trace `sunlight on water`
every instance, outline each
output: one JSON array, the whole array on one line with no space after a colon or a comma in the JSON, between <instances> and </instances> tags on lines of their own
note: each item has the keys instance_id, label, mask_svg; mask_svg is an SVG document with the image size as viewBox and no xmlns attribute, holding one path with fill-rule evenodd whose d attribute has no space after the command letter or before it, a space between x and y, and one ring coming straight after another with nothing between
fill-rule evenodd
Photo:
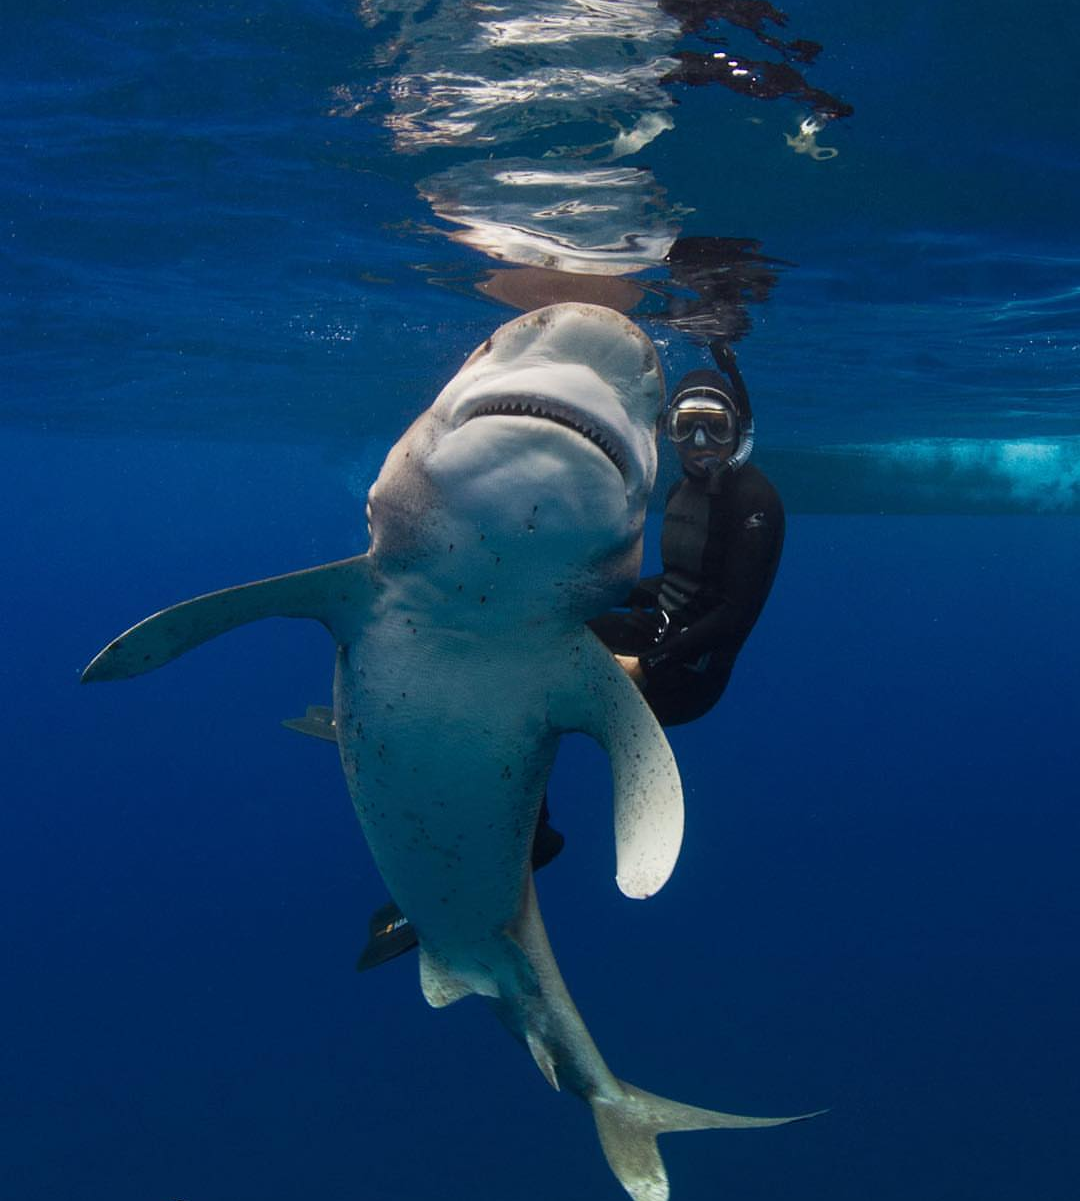
<instances>
[{"instance_id":1,"label":"sunlight on water","mask_svg":"<svg viewBox=\"0 0 1080 1201\"><path fill-rule=\"evenodd\" d=\"M1074 513L1080 510L1080 436L1059 439L1012 440L944 439L904 443L888 448L883 455L886 462L911 471L919 480L939 480L943 487L952 487L966 479L971 489L990 507L998 501L1010 507L1045 513Z\"/></svg>"},{"instance_id":2,"label":"sunlight on water","mask_svg":"<svg viewBox=\"0 0 1080 1201\"><path fill-rule=\"evenodd\" d=\"M793 507L822 512L863 511L885 513L1032 513L1065 515L1080 513L1080 436L1025 439L934 438L872 444L844 444L806 452L779 450L766 456Z\"/></svg>"}]
</instances>

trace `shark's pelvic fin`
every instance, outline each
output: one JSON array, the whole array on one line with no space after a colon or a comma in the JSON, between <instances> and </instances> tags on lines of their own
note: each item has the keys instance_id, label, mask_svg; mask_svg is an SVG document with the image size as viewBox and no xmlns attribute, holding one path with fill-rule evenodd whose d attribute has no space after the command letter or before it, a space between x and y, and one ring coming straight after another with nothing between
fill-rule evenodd
<instances>
[{"instance_id":1,"label":"shark's pelvic fin","mask_svg":"<svg viewBox=\"0 0 1080 1201\"><path fill-rule=\"evenodd\" d=\"M497 990L493 983L488 987L480 986L455 973L421 944L419 957L421 986L425 999L433 1008L442 1008L472 994L497 997Z\"/></svg>"},{"instance_id":2,"label":"shark's pelvic fin","mask_svg":"<svg viewBox=\"0 0 1080 1201\"><path fill-rule=\"evenodd\" d=\"M244 624L274 616L308 618L320 621L339 642L346 641L366 612L374 587L370 557L364 555L203 595L154 614L123 633L96 656L82 674L83 683L128 678L155 669L208 640Z\"/></svg>"},{"instance_id":3,"label":"shark's pelvic fin","mask_svg":"<svg viewBox=\"0 0 1080 1201\"><path fill-rule=\"evenodd\" d=\"M575 688L565 702L565 711L552 716L564 729L581 731L595 738L609 753L614 777L614 815L618 887L628 897L645 898L657 892L666 882L674 868L682 842L684 819L682 787L675 759L663 731L641 693L595 635L587 629L573 647Z\"/></svg>"},{"instance_id":4,"label":"shark's pelvic fin","mask_svg":"<svg viewBox=\"0 0 1080 1201\"><path fill-rule=\"evenodd\" d=\"M281 724L286 728L311 737L337 743L337 733L332 708L326 706L308 705L304 717L292 719L284 719Z\"/></svg>"},{"instance_id":5,"label":"shark's pelvic fin","mask_svg":"<svg viewBox=\"0 0 1080 1201\"><path fill-rule=\"evenodd\" d=\"M669 1194L668 1178L656 1142L657 1135L669 1132L711 1129L743 1129L775 1126L803 1120L817 1115L813 1113L790 1117L770 1118L750 1117L699 1108L672 1101L619 1081L615 1095L596 1096L590 1101L602 1147L609 1165L633 1201L667 1201Z\"/></svg>"}]
</instances>

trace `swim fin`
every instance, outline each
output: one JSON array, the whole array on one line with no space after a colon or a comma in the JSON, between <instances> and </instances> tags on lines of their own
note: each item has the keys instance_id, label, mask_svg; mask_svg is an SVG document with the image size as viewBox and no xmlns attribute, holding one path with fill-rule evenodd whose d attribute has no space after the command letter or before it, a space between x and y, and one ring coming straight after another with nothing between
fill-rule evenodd
<instances>
[{"instance_id":1,"label":"swim fin","mask_svg":"<svg viewBox=\"0 0 1080 1201\"><path fill-rule=\"evenodd\" d=\"M396 904L391 901L381 907L372 915L369 925L369 940L356 963L356 970L360 972L370 970L407 952L419 944L413 928Z\"/></svg>"}]
</instances>

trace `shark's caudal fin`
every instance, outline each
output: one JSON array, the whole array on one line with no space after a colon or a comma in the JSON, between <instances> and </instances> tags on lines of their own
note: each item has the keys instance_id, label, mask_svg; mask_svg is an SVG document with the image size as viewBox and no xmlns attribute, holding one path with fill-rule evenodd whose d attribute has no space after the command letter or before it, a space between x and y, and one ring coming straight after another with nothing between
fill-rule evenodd
<instances>
[{"instance_id":1,"label":"shark's caudal fin","mask_svg":"<svg viewBox=\"0 0 1080 1201\"><path fill-rule=\"evenodd\" d=\"M365 555L200 596L152 615L119 636L94 658L81 676L84 683L133 677L161 666L198 645L239 626L271 616L310 618L322 622L339 642L345 640L358 617L365 612L373 588L370 559Z\"/></svg>"},{"instance_id":2,"label":"shark's caudal fin","mask_svg":"<svg viewBox=\"0 0 1080 1201\"><path fill-rule=\"evenodd\" d=\"M662 1133L711 1129L744 1129L775 1126L803 1120L817 1115L813 1113L793 1117L767 1118L741 1116L689 1106L660 1097L620 1081L615 1096L593 1097L591 1104L601 1144L610 1167L633 1201L667 1201L669 1194L668 1178L655 1139Z\"/></svg>"},{"instance_id":3,"label":"shark's caudal fin","mask_svg":"<svg viewBox=\"0 0 1080 1201\"><path fill-rule=\"evenodd\" d=\"M586 628L572 649L572 686L552 717L563 729L584 732L597 740L609 753L614 779L614 815L618 887L628 897L645 898L657 892L669 878L681 849L684 821L682 789L677 766L663 730L637 688L595 635Z\"/></svg>"},{"instance_id":4,"label":"shark's caudal fin","mask_svg":"<svg viewBox=\"0 0 1080 1201\"><path fill-rule=\"evenodd\" d=\"M749 1117L693 1107L652 1094L617 1079L607 1069L567 991L555 963L539 911L534 884L529 877L520 916L511 934L532 972L531 993L522 994L496 1010L512 1031L525 1041L538 1067L553 1087L571 1090L590 1105L608 1164L634 1201L667 1201L669 1184L656 1142L658 1134L685 1130L738 1129L773 1126L801 1120L814 1114L775 1118Z\"/></svg>"}]
</instances>

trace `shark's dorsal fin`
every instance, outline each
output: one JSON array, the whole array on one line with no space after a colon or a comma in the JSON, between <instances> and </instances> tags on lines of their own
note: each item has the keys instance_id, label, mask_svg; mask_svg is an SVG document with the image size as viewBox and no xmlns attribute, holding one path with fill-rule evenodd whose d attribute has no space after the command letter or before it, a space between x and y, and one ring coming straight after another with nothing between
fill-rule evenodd
<instances>
[{"instance_id":1,"label":"shark's dorsal fin","mask_svg":"<svg viewBox=\"0 0 1080 1201\"><path fill-rule=\"evenodd\" d=\"M644 898L655 894L669 878L681 848L684 820L682 787L674 757L663 731L642 695L610 653L589 629L585 629L571 647L572 686L564 696L553 700L552 722L563 731L582 731L597 740L609 753L614 777L614 814L618 886L627 897Z\"/></svg>"},{"instance_id":2,"label":"shark's dorsal fin","mask_svg":"<svg viewBox=\"0 0 1080 1201\"><path fill-rule=\"evenodd\" d=\"M328 706L308 705L304 716L300 718L284 719L281 724L286 728L311 737L337 743L337 731L332 708Z\"/></svg>"},{"instance_id":3,"label":"shark's dorsal fin","mask_svg":"<svg viewBox=\"0 0 1080 1201\"><path fill-rule=\"evenodd\" d=\"M148 617L115 639L93 659L82 675L83 683L133 677L161 666L198 645L239 626L272 616L308 618L322 622L339 643L346 641L367 612L375 584L371 559L364 555L195 597Z\"/></svg>"}]
</instances>

